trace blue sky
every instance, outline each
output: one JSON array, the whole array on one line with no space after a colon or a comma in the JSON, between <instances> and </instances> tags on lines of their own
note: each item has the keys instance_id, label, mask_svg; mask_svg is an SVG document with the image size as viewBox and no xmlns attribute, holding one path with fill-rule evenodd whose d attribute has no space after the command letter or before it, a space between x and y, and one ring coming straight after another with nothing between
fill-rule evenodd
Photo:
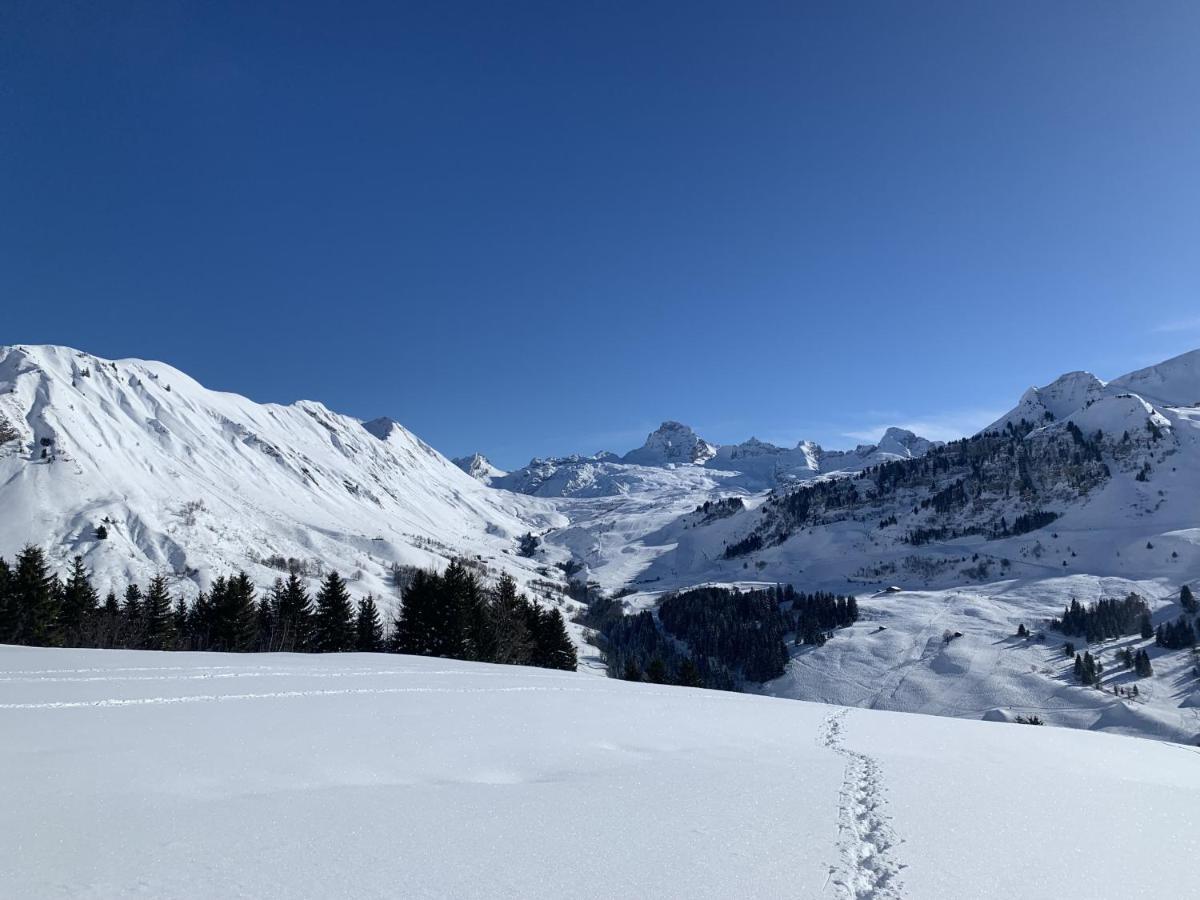
<instances>
[{"instance_id":1,"label":"blue sky","mask_svg":"<svg viewBox=\"0 0 1200 900\"><path fill-rule=\"evenodd\" d=\"M681 419L719 443L747 438L849 445L899 423L941 438L974 430L1014 403L1024 388L1081 367L1106 378L1200 345L1200 5L1193 3L307 3L73 3L7 2L0 21L0 343L62 342L103 355L164 358L211 386L277 402L310 397L357 416L391 415L451 455L479 448L510 467L539 454L631 448L663 418Z\"/></svg>"}]
</instances>

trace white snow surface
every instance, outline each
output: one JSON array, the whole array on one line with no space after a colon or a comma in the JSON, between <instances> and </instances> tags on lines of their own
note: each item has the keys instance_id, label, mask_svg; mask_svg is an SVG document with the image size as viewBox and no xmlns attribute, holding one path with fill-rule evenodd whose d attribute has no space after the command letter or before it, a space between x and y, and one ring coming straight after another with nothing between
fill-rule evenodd
<instances>
[{"instance_id":1,"label":"white snow surface","mask_svg":"<svg viewBox=\"0 0 1200 900\"><path fill-rule=\"evenodd\" d=\"M0 347L0 411L20 437L0 445L0 553L9 558L28 542L41 544L59 569L75 554L82 554L102 590L167 572L175 590L193 594L216 576L246 568L259 584L268 584L280 571L262 562L273 556L316 562L352 578L352 590L387 595L391 563L441 566L452 555L466 555L494 571L509 570L525 583L537 577L534 564L515 555L516 536L565 522L560 515L537 498L490 490L398 424L383 418L365 424L308 400L286 405L256 403L240 395L211 391L167 364L137 360L108 361L63 346ZM108 540L96 540L95 528L105 522Z\"/></svg>"},{"instance_id":2,"label":"white snow surface","mask_svg":"<svg viewBox=\"0 0 1200 900\"><path fill-rule=\"evenodd\" d=\"M565 673L383 655L231 655L0 648L0 844L0 886L11 897L487 897L870 898L874 900L1193 896L1200 766L1196 748L1085 732L919 716L593 678Z\"/></svg>"},{"instance_id":3,"label":"white snow surface","mask_svg":"<svg viewBox=\"0 0 1200 900\"><path fill-rule=\"evenodd\" d=\"M469 456L453 458L452 462L473 478L486 484L490 484L495 479L501 478L509 473L496 466L485 456L479 453L475 453Z\"/></svg>"}]
</instances>

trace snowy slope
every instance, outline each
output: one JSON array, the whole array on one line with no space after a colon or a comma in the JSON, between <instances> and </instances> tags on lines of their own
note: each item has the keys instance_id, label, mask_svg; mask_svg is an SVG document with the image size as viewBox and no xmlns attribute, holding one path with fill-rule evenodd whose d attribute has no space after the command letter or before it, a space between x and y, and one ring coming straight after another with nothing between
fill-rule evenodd
<instances>
[{"instance_id":1,"label":"snowy slope","mask_svg":"<svg viewBox=\"0 0 1200 900\"><path fill-rule=\"evenodd\" d=\"M965 898L1192 897L1200 768L1195 748L1064 730L858 710L699 690L639 685L564 673L392 656L242 656L46 650L0 647L0 844L20 851L0 855L0 885L12 897L634 897L871 898L875 900L961 900Z\"/></svg>"},{"instance_id":2,"label":"snowy slope","mask_svg":"<svg viewBox=\"0 0 1200 900\"><path fill-rule=\"evenodd\" d=\"M391 564L440 565L453 554L476 556L491 569L510 569L525 581L535 576L533 564L514 555L515 536L562 522L559 515L534 498L489 490L398 424L382 418L365 425L309 400L288 405L258 404L238 395L207 390L183 373L162 363L137 360L108 361L63 347L0 347L0 413L18 434L0 448L0 555L11 557L26 541L44 545L57 565L80 552L102 588L166 571L186 594L216 575L245 567L263 585L279 573L269 558L291 558L337 568L354 579L355 592L387 592ZM97 540L95 528L106 521L108 540Z\"/></svg>"},{"instance_id":3,"label":"snowy slope","mask_svg":"<svg viewBox=\"0 0 1200 900\"><path fill-rule=\"evenodd\" d=\"M519 470L487 480L495 488L546 498L569 520L569 526L545 534L547 547L565 552L583 568L583 576L608 590L661 580L661 573L649 571L654 560L676 549L680 534L697 523L693 513L702 503L732 497L742 498L749 507L757 505L767 490L790 484L800 484L822 476L852 473L883 462L920 457L936 444L903 429L889 428L878 445L861 445L850 451L827 451L811 441L800 441L794 449L783 448L752 438L740 444L719 446L698 437L692 428L670 420L649 435L643 446L620 457L610 452L554 458L538 458Z\"/></svg>"},{"instance_id":4,"label":"snowy slope","mask_svg":"<svg viewBox=\"0 0 1200 900\"><path fill-rule=\"evenodd\" d=\"M937 473L913 487L875 498L869 481L849 506L817 507L803 523L765 532L765 547L728 558L726 549L780 516L769 501L750 497L743 511L712 521L657 523L655 555L640 554L646 564L630 582L645 593L629 598L634 607L651 603L663 591L699 584L791 583L800 588L856 593L864 619L820 648L796 647L786 676L762 688L772 695L971 718L1038 714L1052 724L1191 742L1200 738L1200 685L1191 653L1154 648L1152 640L1125 638L1089 647L1105 663L1104 692L1077 686L1062 648L1064 636L1048 633L1044 642L1015 639L1018 624L1038 632L1074 598L1084 603L1136 593L1150 601L1155 626L1179 618L1179 587L1200 581L1200 407L1167 404L1191 398L1200 354L1192 353L1106 384L1087 373L1070 373L1044 388L1032 389L989 432L1027 422L1019 467L1037 492L981 482L981 490L946 514L924 504L972 471L969 464ZM1136 679L1115 660L1117 650L1145 648L1156 673L1140 682L1136 701L1114 695L1113 687L1131 688ZM995 535L992 525L1036 510L1058 515L1052 523L1020 534ZM946 528L951 535L914 543L908 536L919 529ZM895 595L875 593L893 583L906 589Z\"/></svg>"}]
</instances>

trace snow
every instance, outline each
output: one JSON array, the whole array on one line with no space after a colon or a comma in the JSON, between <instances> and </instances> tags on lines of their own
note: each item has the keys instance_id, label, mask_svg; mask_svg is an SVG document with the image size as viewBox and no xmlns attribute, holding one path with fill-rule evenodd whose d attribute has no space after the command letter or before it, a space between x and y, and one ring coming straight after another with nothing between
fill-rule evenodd
<instances>
[{"instance_id":1,"label":"snow","mask_svg":"<svg viewBox=\"0 0 1200 900\"><path fill-rule=\"evenodd\" d=\"M0 555L10 558L28 541L42 545L60 570L74 553L82 555L102 591L165 572L178 592L192 595L218 575L245 569L263 586L280 574L269 557L291 558L339 569L359 596L371 591L389 598L390 565L442 566L453 555L471 556L494 573L510 571L524 584L543 578L534 563L515 555L517 536L565 523L560 514L535 498L490 490L389 418L363 423L308 400L288 405L259 404L239 395L208 390L181 372L163 363L134 360L109 361L64 347L0 347L0 410L21 436L0 449ZM107 519L108 540L96 540L95 527Z\"/></svg>"},{"instance_id":2,"label":"snow","mask_svg":"<svg viewBox=\"0 0 1200 900\"><path fill-rule=\"evenodd\" d=\"M1131 373L1113 381L1109 387L1113 389L1135 393L1157 404L1178 407L1200 407L1200 348L1180 355L1158 364Z\"/></svg>"},{"instance_id":3,"label":"snow","mask_svg":"<svg viewBox=\"0 0 1200 900\"><path fill-rule=\"evenodd\" d=\"M648 436L643 446L627 453L623 458L623 462L643 465L660 466L687 464L701 464L713 458L717 448L697 435L691 428L676 421L667 421Z\"/></svg>"},{"instance_id":4,"label":"snow","mask_svg":"<svg viewBox=\"0 0 1200 900\"><path fill-rule=\"evenodd\" d=\"M821 649L800 648L783 678L761 689L777 696L976 719L1038 713L1051 724L1193 743L1200 731L1200 699L1189 653L1150 650L1156 675L1140 682L1137 702L1115 697L1110 686L1129 680L1112 659L1116 650L1145 643L1127 639L1093 648L1105 660L1107 694L1071 684L1059 635L1040 645L1014 641L1020 622L1037 632L1068 603L1140 593L1153 607L1155 624L1177 618L1179 586L1200 583L1200 407L1195 406L1200 350L1107 382L1077 371L1028 392L999 423L1031 422L1030 447L1075 425L1090 438L1100 431L1110 478L1083 495L1052 485L1046 504L1061 516L1048 528L995 541L974 535L913 547L902 539L914 520L910 495L864 518L807 528L746 558L724 559L724 549L757 525L769 491L848 474L879 462L921 455L934 445L909 432L889 428L878 444L830 452L807 440L787 449L754 439L720 447L679 422L665 422L638 452L536 460L509 475L493 471L482 455L452 463L390 418L362 423L309 401L282 406L211 391L166 364L133 360L112 362L62 347L0 348L0 411L21 435L0 448L0 554L9 558L31 539L47 548L60 572L80 552L102 590L166 571L174 590L189 595L218 575L244 568L264 587L279 573L268 556L319 562L349 575L354 593L376 592L388 613L398 601L387 582L391 563L440 566L454 554L472 558L491 575L509 570L535 597L573 612L558 565L570 561L582 567L574 576L611 592L630 589L633 608L650 607L663 592L701 584L777 584L858 594L865 618ZM737 497L745 508L722 518L697 512L701 503ZM531 560L516 555L516 539L529 530L542 539ZM994 500L1010 521L1022 510L1018 497ZM579 642L583 667L602 670L595 649ZM95 540L94 526L109 518L109 540ZM906 589L894 597L869 596L893 583ZM945 629L964 633L948 646L940 639ZM879 526L894 511L899 524Z\"/></svg>"},{"instance_id":5,"label":"snow","mask_svg":"<svg viewBox=\"0 0 1200 900\"><path fill-rule=\"evenodd\" d=\"M1188 861L1198 850L1193 811L1200 798L1200 770L1194 748L1077 731L937 718L598 679L566 673L381 655L267 656L2 648L0 652L0 842L18 851L0 856L0 881L10 896L474 897L611 896L940 898L1191 895L1190 866L1163 864L1163 848Z\"/></svg>"},{"instance_id":6,"label":"snow","mask_svg":"<svg viewBox=\"0 0 1200 900\"><path fill-rule=\"evenodd\" d=\"M479 453L475 453L470 456L454 458L452 462L470 476L485 484L490 484L495 480L503 477L509 473L496 466L485 456Z\"/></svg>"}]
</instances>

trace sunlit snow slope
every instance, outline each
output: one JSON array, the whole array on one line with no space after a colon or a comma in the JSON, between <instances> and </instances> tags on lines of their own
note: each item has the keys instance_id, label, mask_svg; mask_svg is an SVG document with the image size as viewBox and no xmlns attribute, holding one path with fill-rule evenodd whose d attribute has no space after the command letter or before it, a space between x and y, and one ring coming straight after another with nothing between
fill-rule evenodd
<instances>
[{"instance_id":1,"label":"sunlit snow slope","mask_svg":"<svg viewBox=\"0 0 1200 900\"><path fill-rule=\"evenodd\" d=\"M385 591L391 564L439 565L455 554L479 557L487 566L529 576L534 566L513 553L517 535L562 521L538 499L489 490L402 427L383 418L365 424L308 400L289 405L257 404L240 395L211 391L164 363L135 360L108 361L61 346L0 347L0 412L17 435L0 445L0 554L10 558L27 541L42 544L59 567L73 554L81 553L100 585L167 572L178 590L193 591L214 575L245 568L262 584L279 573L267 563L272 557L335 567L356 580L355 591ZM104 523L108 539L97 540L96 528Z\"/></svg>"},{"instance_id":2,"label":"sunlit snow slope","mask_svg":"<svg viewBox=\"0 0 1200 900\"><path fill-rule=\"evenodd\" d=\"M690 689L637 685L573 674L393 656L240 656L49 650L0 647L0 793L0 886L12 897L617 897L940 898L1185 897L1193 894L1200 759L1193 748L1082 732L858 710Z\"/></svg>"}]
</instances>

